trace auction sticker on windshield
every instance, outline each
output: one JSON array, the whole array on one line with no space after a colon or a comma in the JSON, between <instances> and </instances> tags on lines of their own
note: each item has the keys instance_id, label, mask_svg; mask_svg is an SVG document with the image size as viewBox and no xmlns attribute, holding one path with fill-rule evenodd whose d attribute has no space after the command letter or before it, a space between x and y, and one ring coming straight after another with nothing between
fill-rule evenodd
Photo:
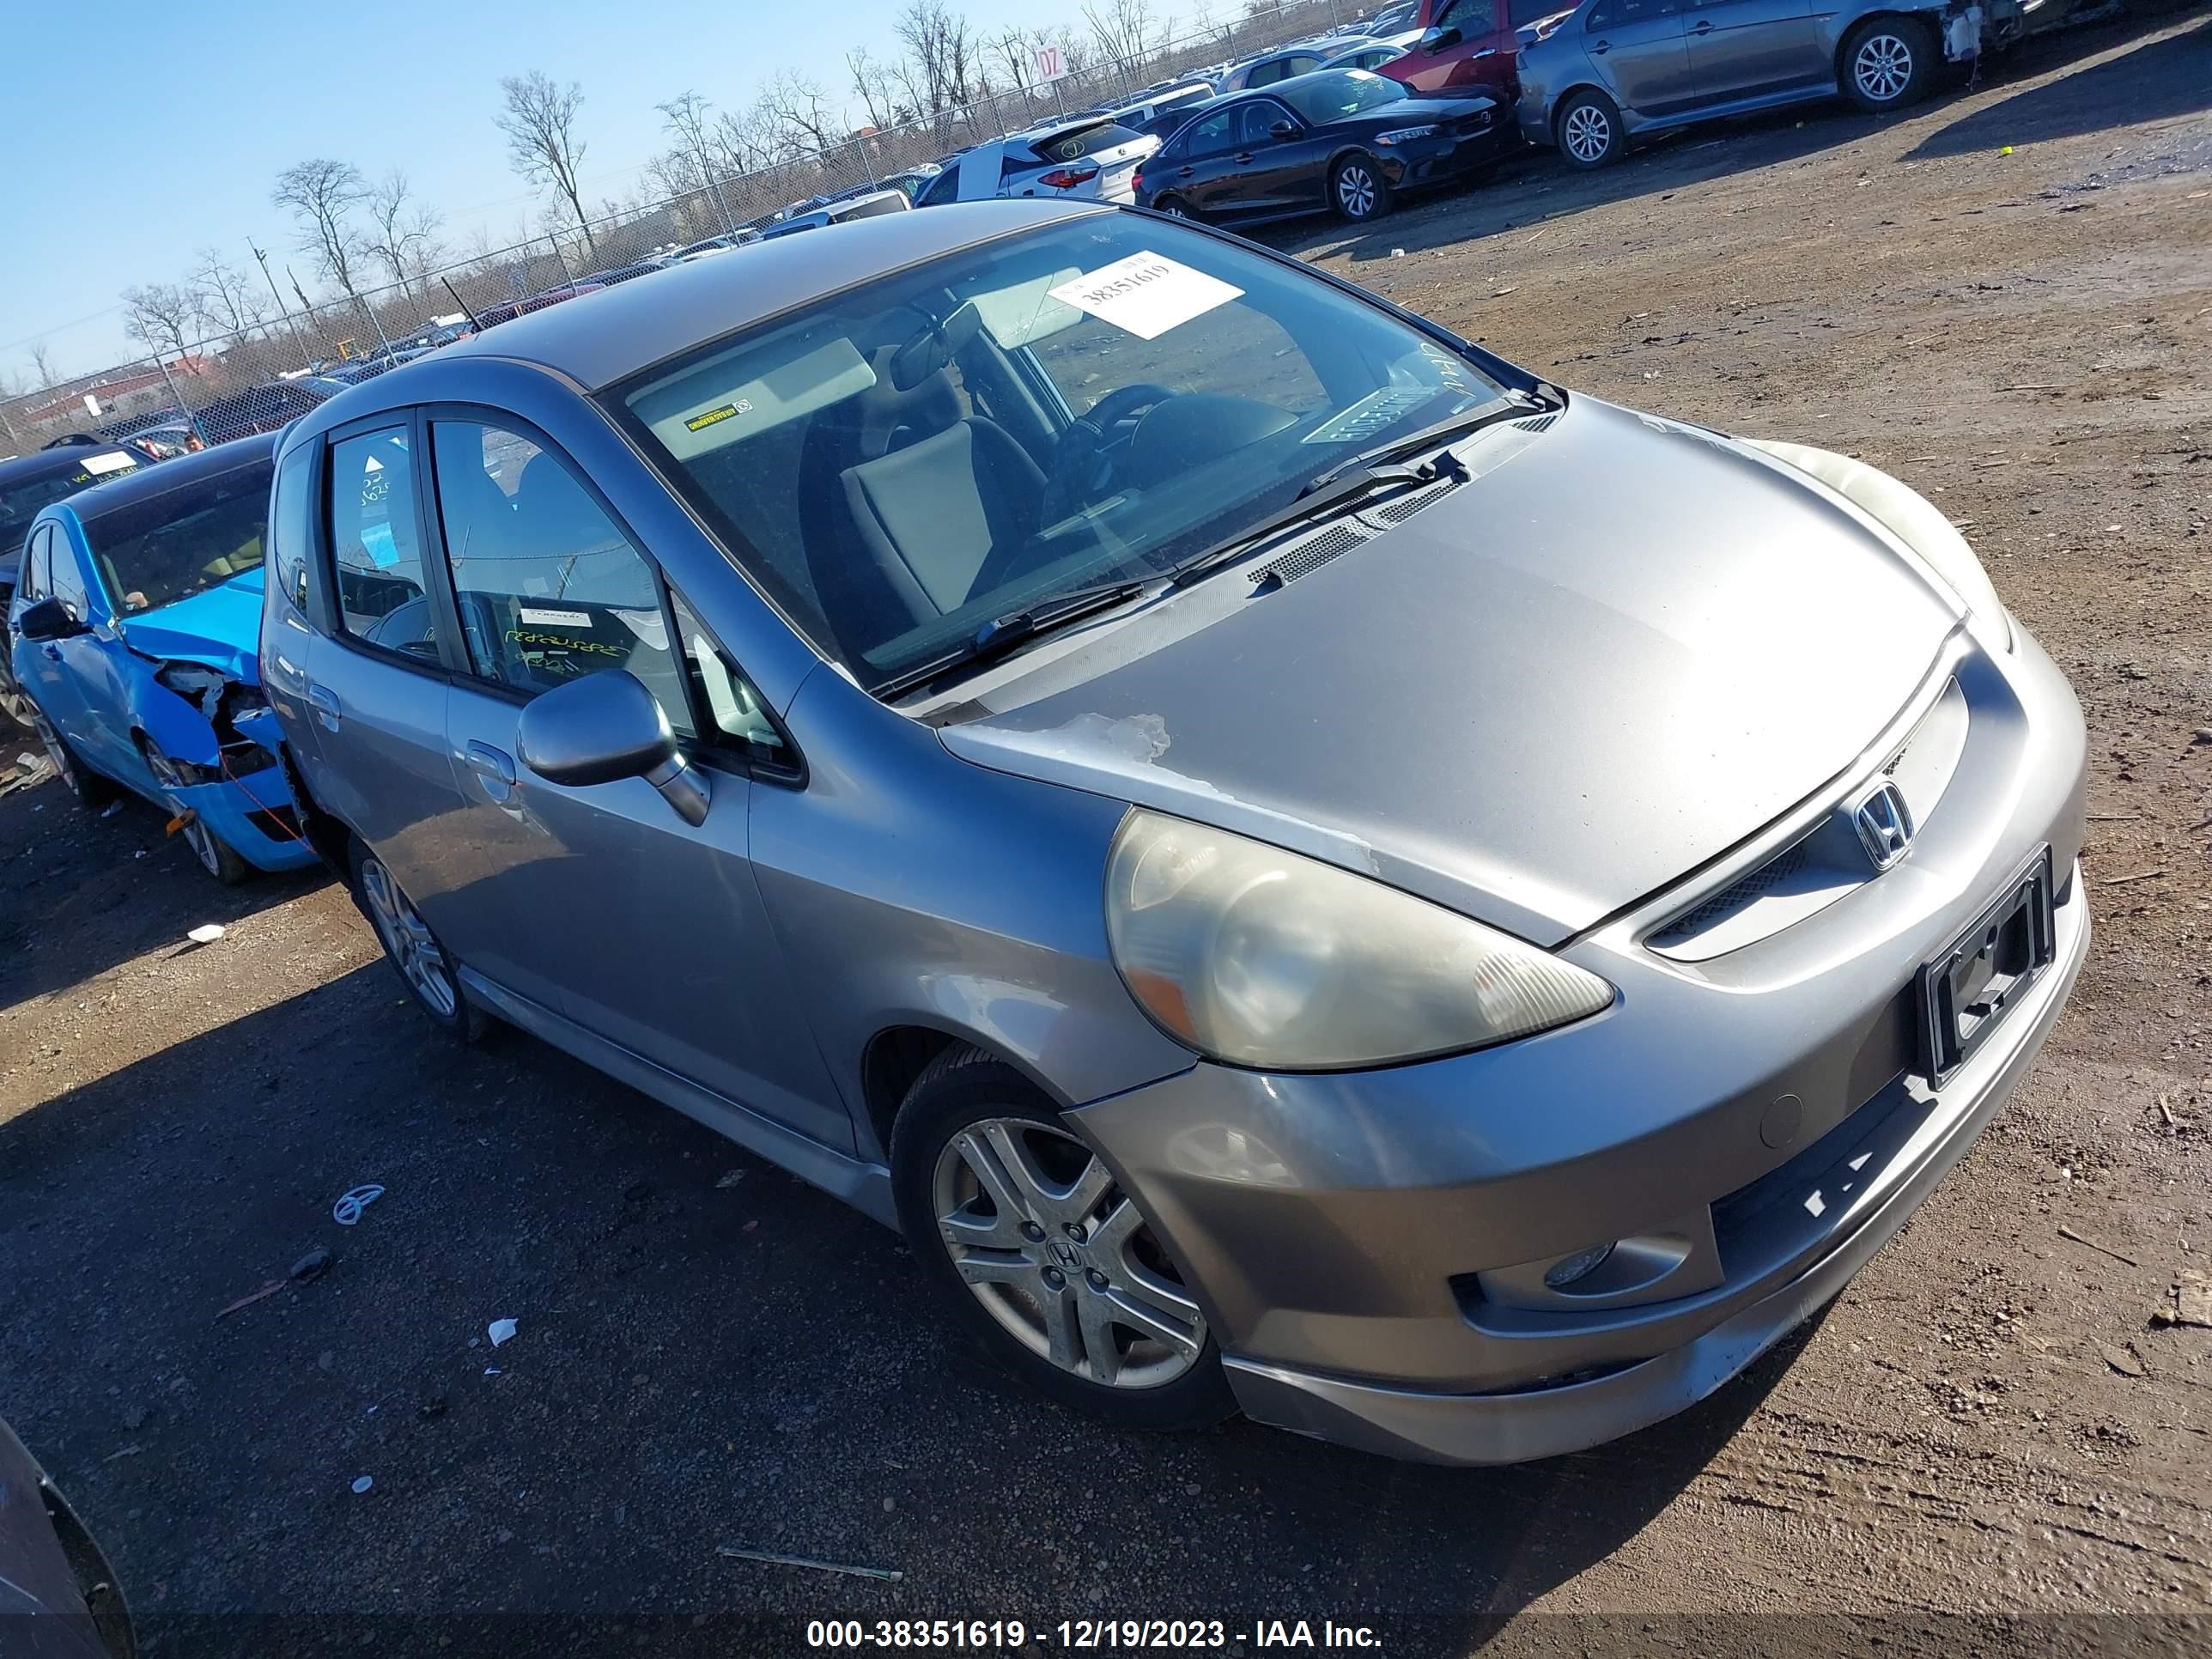
<instances>
[{"instance_id":1,"label":"auction sticker on windshield","mask_svg":"<svg viewBox=\"0 0 2212 1659\"><path fill-rule=\"evenodd\" d=\"M1050 295L1145 340L1151 340L1187 321L1241 296L1244 291L1203 272L1151 252L1139 252L1049 289Z\"/></svg>"}]
</instances>

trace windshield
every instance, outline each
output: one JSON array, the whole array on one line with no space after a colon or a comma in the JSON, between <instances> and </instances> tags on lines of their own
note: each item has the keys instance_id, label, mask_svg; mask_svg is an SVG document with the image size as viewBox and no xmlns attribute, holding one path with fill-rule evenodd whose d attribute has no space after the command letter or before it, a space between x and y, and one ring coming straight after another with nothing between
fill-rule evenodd
<instances>
[{"instance_id":1,"label":"windshield","mask_svg":"<svg viewBox=\"0 0 2212 1659\"><path fill-rule=\"evenodd\" d=\"M1284 83L1278 94L1311 125L1320 125L1404 100L1409 95L1403 83L1364 70L1349 69Z\"/></svg>"},{"instance_id":2,"label":"windshield","mask_svg":"<svg viewBox=\"0 0 2212 1659\"><path fill-rule=\"evenodd\" d=\"M89 453L84 464L64 467L21 483L0 486L0 554L11 556L18 551L33 519L46 507L108 478L121 477L137 469L137 463L111 450Z\"/></svg>"},{"instance_id":3,"label":"windshield","mask_svg":"<svg viewBox=\"0 0 2212 1659\"><path fill-rule=\"evenodd\" d=\"M125 616L156 609L260 568L273 463L267 460L236 468L92 520L85 526L108 591Z\"/></svg>"},{"instance_id":4,"label":"windshield","mask_svg":"<svg viewBox=\"0 0 2212 1659\"><path fill-rule=\"evenodd\" d=\"M1132 215L1099 215L1007 236L824 301L807 313L617 386L606 396L748 572L821 648L872 688L941 654L989 622L1074 588L1163 572L1286 504L1305 483L1364 449L1497 398L1504 388L1474 362L1321 278L1225 240Z\"/></svg>"}]
</instances>

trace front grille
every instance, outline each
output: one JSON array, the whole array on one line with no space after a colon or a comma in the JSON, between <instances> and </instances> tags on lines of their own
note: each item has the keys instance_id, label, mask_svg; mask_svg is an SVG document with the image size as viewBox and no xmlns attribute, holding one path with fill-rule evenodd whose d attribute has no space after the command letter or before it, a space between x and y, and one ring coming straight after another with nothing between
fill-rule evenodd
<instances>
[{"instance_id":1,"label":"front grille","mask_svg":"<svg viewBox=\"0 0 2212 1659\"><path fill-rule=\"evenodd\" d=\"M1805 869L1808 858L1802 842L1707 899L1651 936L1651 944L1657 948L1680 944L1744 910L1759 899Z\"/></svg>"}]
</instances>

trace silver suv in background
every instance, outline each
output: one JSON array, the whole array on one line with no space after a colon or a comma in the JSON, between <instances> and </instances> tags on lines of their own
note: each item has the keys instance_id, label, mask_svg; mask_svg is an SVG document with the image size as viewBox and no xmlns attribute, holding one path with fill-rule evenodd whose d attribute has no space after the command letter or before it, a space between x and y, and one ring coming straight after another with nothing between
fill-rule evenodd
<instances>
[{"instance_id":1,"label":"silver suv in background","mask_svg":"<svg viewBox=\"0 0 2212 1659\"><path fill-rule=\"evenodd\" d=\"M961 155L921 191L914 204L920 208L998 198L1088 200L1127 204L1133 199L1133 178L1139 163L1158 148L1160 138L1131 131L1109 114L1057 123L982 143Z\"/></svg>"},{"instance_id":2,"label":"silver suv in background","mask_svg":"<svg viewBox=\"0 0 2212 1659\"><path fill-rule=\"evenodd\" d=\"M1572 165L1588 169L1610 164L1638 137L1692 122L1842 94L1864 110L1879 112L1907 106L1927 94L1945 63L1972 58L1980 49L1983 9L1963 0L1586 0L1577 9L1520 31L1518 119L1531 143L1557 147Z\"/></svg>"}]
</instances>

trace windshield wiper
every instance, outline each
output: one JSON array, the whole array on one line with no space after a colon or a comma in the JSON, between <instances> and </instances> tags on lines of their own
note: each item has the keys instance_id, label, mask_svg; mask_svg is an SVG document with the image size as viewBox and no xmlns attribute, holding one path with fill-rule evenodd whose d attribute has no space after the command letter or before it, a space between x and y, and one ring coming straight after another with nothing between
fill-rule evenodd
<instances>
[{"instance_id":1,"label":"windshield wiper","mask_svg":"<svg viewBox=\"0 0 2212 1659\"><path fill-rule=\"evenodd\" d=\"M1002 656L1042 635L1133 599L1166 591L1170 579L1157 575L1122 579L1057 593L1023 609L999 616L983 623L960 647L878 684L874 694L886 699L940 678L954 670Z\"/></svg>"},{"instance_id":2,"label":"windshield wiper","mask_svg":"<svg viewBox=\"0 0 2212 1659\"><path fill-rule=\"evenodd\" d=\"M1521 416L1537 405L1516 391L1358 453L1310 481L1305 489L1309 493L1336 478L1364 468L1374 469L1422 453L1501 419ZM1456 459L1450 457L1446 465L1456 466Z\"/></svg>"}]
</instances>

